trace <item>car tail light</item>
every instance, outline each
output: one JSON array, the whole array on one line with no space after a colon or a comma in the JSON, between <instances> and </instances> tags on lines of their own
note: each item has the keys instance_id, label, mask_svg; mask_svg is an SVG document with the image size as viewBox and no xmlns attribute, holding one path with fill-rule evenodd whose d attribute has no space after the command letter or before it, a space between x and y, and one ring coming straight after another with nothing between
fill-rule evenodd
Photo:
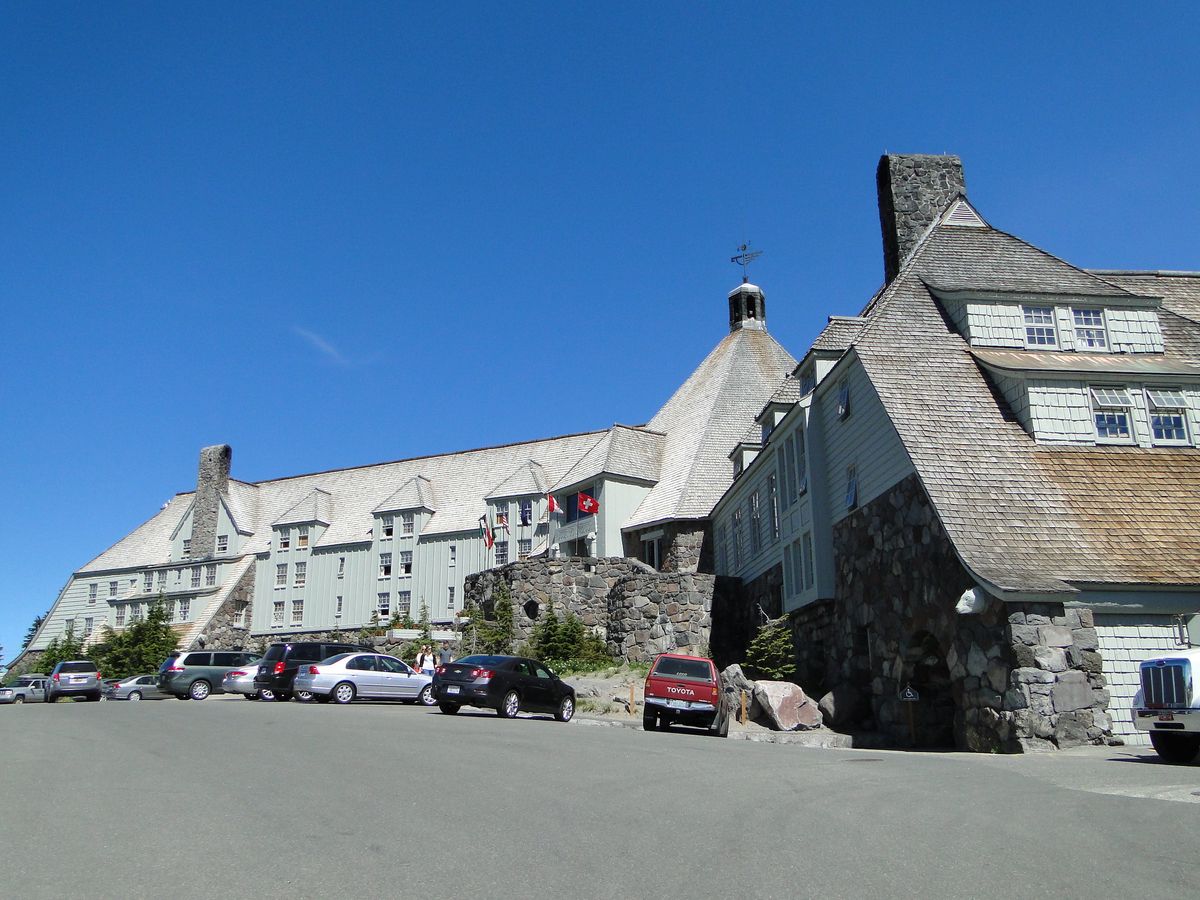
<instances>
[{"instance_id":1,"label":"car tail light","mask_svg":"<svg viewBox=\"0 0 1200 900\"><path fill-rule=\"evenodd\" d=\"M312 675L318 675L320 672L318 667L314 665L310 665L308 668L308 673Z\"/></svg>"},{"instance_id":2,"label":"car tail light","mask_svg":"<svg viewBox=\"0 0 1200 900\"><path fill-rule=\"evenodd\" d=\"M471 674L472 678L485 680L489 680L494 676L494 672L491 670L477 668L472 670Z\"/></svg>"},{"instance_id":3,"label":"car tail light","mask_svg":"<svg viewBox=\"0 0 1200 900\"><path fill-rule=\"evenodd\" d=\"M443 675L445 672L445 665L440 665L435 668L435 674L439 675Z\"/></svg>"},{"instance_id":4,"label":"car tail light","mask_svg":"<svg viewBox=\"0 0 1200 900\"><path fill-rule=\"evenodd\" d=\"M226 678L233 677L242 677L247 675L249 673L242 671L232 671L227 673Z\"/></svg>"},{"instance_id":5,"label":"car tail light","mask_svg":"<svg viewBox=\"0 0 1200 900\"><path fill-rule=\"evenodd\" d=\"M96 677L98 681L101 679L101 672L98 671L97 670L95 678Z\"/></svg>"},{"instance_id":6,"label":"car tail light","mask_svg":"<svg viewBox=\"0 0 1200 900\"><path fill-rule=\"evenodd\" d=\"M274 670L274 674L279 675L284 673L285 665L284 661L280 661L275 663Z\"/></svg>"},{"instance_id":7,"label":"car tail light","mask_svg":"<svg viewBox=\"0 0 1200 900\"><path fill-rule=\"evenodd\" d=\"M59 682L60 680L60 676L58 673L54 673L52 677L55 682Z\"/></svg>"},{"instance_id":8,"label":"car tail light","mask_svg":"<svg viewBox=\"0 0 1200 900\"><path fill-rule=\"evenodd\" d=\"M182 672L186 669L182 666L172 666L166 671L171 672Z\"/></svg>"}]
</instances>

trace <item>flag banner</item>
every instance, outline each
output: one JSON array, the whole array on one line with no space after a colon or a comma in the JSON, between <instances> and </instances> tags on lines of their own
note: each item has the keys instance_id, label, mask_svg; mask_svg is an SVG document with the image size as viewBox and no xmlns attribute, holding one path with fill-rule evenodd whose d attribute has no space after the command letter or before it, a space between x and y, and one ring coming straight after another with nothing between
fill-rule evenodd
<instances>
[{"instance_id":1,"label":"flag banner","mask_svg":"<svg viewBox=\"0 0 1200 900\"><path fill-rule=\"evenodd\" d=\"M479 520L480 532L485 544L486 548L491 549L494 543L494 536L492 530L487 521L486 516L481 516Z\"/></svg>"},{"instance_id":2,"label":"flag banner","mask_svg":"<svg viewBox=\"0 0 1200 900\"><path fill-rule=\"evenodd\" d=\"M502 528L506 534L511 534L508 522L507 515L503 513L497 514L496 525L497 530Z\"/></svg>"},{"instance_id":3,"label":"flag banner","mask_svg":"<svg viewBox=\"0 0 1200 900\"><path fill-rule=\"evenodd\" d=\"M590 515L598 513L600 506L597 500L586 493L580 492L578 496L578 508L581 514Z\"/></svg>"},{"instance_id":4,"label":"flag banner","mask_svg":"<svg viewBox=\"0 0 1200 900\"><path fill-rule=\"evenodd\" d=\"M552 494L547 494L548 506L548 510L549 514L561 513L563 509Z\"/></svg>"}]
</instances>

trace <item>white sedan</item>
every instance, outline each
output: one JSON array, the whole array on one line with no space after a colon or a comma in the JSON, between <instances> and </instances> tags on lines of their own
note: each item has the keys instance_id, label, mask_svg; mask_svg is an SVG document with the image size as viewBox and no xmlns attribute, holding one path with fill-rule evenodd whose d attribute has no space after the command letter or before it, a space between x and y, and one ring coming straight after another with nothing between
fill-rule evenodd
<instances>
[{"instance_id":1,"label":"white sedan","mask_svg":"<svg viewBox=\"0 0 1200 900\"><path fill-rule=\"evenodd\" d=\"M295 693L310 692L318 702L326 702L332 699L335 703L346 704L356 699L391 699L431 706L435 703L432 694L430 676L413 669L401 660L388 655L371 653L344 653L326 659L315 665L301 665L294 682Z\"/></svg>"}]
</instances>

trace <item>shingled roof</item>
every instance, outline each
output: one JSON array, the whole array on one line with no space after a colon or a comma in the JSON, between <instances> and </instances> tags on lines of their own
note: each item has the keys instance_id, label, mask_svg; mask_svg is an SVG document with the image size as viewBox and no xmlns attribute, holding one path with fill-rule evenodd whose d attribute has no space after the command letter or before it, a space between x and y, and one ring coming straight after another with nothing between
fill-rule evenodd
<instances>
[{"instance_id":1,"label":"shingled roof","mask_svg":"<svg viewBox=\"0 0 1200 900\"><path fill-rule=\"evenodd\" d=\"M1200 454L1194 449L1038 445L997 397L966 341L948 325L929 286L958 290L997 290L1051 294L1134 297L1135 291L1163 297L1167 309L1200 309L1199 279L1189 279L1166 288L1159 278L1100 276L1081 270L994 228L964 228L941 224L933 226L893 281L867 307L868 322L850 351L866 369L961 559L978 577L1003 590L1019 592L1066 592L1091 584L1196 585L1200 579ZM1148 358L1200 365L1197 332L1185 319L1164 313L1166 352Z\"/></svg>"}]
</instances>

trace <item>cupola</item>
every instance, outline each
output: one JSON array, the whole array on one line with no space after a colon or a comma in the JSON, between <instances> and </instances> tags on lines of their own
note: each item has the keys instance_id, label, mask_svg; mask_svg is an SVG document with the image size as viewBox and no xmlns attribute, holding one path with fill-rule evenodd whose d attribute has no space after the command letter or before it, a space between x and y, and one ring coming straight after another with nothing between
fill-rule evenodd
<instances>
[{"instance_id":1,"label":"cupola","mask_svg":"<svg viewBox=\"0 0 1200 900\"><path fill-rule=\"evenodd\" d=\"M748 282L744 282L728 294L730 331L745 328L765 330L765 296L759 287Z\"/></svg>"}]
</instances>

